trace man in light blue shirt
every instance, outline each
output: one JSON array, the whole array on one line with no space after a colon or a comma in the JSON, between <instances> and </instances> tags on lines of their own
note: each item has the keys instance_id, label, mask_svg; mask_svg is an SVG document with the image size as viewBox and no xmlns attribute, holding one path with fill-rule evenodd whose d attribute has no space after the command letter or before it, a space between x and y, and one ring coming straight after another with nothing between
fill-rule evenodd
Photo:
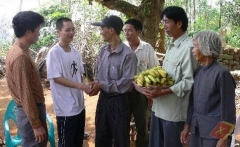
<instances>
[{"instance_id":1,"label":"man in light blue shirt","mask_svg":"<svg viewBox=\"0 0 240 147\"><path fill-rule=\"evenodd\" d=\"M161 15L161 17L165 32L169 35L172 39L171 43L166 53L163 63L163 68L167 71L168 75L172 77L175 81L174 85L168 88L163 89L163 88L155 86L150 86L150 90L147 90L143 92L148 98L154 98L153 103L152 112L153 110L152 116L150 134L150 147L181 147L183 146L180 140L180 135L183 128L186 120L189 97L193 82L193 74L197 66L197 62L193 57L191 52L193 45L192 40L187 34L188 20L187 16L185 12L181 7L176 6L172 6L165 8Z\"/></svg>"}]
</instances>

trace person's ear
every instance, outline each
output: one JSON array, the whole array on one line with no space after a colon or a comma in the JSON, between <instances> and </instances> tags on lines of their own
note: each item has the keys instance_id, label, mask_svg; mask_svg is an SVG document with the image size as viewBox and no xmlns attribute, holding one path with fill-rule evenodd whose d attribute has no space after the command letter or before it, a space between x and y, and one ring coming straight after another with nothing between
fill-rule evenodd
<instances>
[{"instance_id":1,"label":"person's ear","mask_svg":"<svg viewBox=\"0 0 240 147\"><path fill-rule=\"evenodd\" d=\"M142 31L140 30L138 30L136 31L138 35L140 35Z\"/></svg>"},{"instance_id":2,"label":"person's ear","mask_svg":"<svg viewBox=\"0 0 240 147\"><path fill-rule=\"evenodd\" d=\"M115 31L114 28L110 28L110 33L113 33Z\"/></svg>"},{"instance_id":3,"label":"person's ear","mask_svg":"<svg viewBox=\"0 0 240 147\"><path fill-rule=\"evenodd\" d=\"M58 37L60 37L60 33L61 31L57 29L56 32Z\"/></svg>"},{"instance_id":4,"label":"person's ear","mask_svg":"<svg viewBox=\"0 0 240 147\"><path fill-rule=\"evenodd\" d=\"M181 28L182 26L182 21L178 21L177 24L178 28Z\"/></svg>"}]
</instances>

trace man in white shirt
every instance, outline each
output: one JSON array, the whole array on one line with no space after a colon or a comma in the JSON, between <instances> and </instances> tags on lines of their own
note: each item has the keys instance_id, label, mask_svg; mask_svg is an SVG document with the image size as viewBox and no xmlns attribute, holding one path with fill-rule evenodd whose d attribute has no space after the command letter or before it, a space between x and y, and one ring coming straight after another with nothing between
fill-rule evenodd
<instances>
[{"instance_id":1,"label":"man in white shirt","mask_svg":"<svg viewBox=\"0 0 240 147\"><path fill-rule=\"evenodd\" d=\"M153 48L149 43L142 41L139 37L142 31L143 27L141 22L137 19L130 19L125 22L124 27L124 32L127 42L125 42L134 52L136 54L137 60L137 74L145 70L156 66L160 64L159 63L157 57ZM136 91L134 87L131 92L130 92L128 96L130 115L131 116L133 115L137 130L136 145L136 147L147 147L148 145L148 125L147 121L148 103L148 99L144 95L137 91Z\"/></svg>"},{"instance_id":2,"label":"man in white shirt","mask_svg":"<svg viewBox=\"0 0 240 147\"><path fill-rule=\"evenodd\" d=\"M47 78L50 80L50 84L53 101L55 114L56 114L59 143L59 147L78 147L82 146L83 142L84 135L85 117L85 110L83 92L81 91L88 93L91 89L89 85L83 83L82 75L84 71L81 53L74 48L70 44L73 39L75 32L74 26L72 20L64 17L65 18L59 18L56 23L57 33L59 37L59 41L56 45L52 47L48 54L47 59Z\"/></svg>"}]
</instances>

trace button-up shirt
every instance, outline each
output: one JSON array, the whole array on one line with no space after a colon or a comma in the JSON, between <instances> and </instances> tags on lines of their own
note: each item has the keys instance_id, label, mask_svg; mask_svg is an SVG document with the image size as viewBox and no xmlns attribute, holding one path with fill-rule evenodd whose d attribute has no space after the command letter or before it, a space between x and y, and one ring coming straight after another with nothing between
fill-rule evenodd
<instances>
[{"instance_id":1,"label":"button-up shirt","mask_svg":"<svg viewBox=\"0 0 240 147\"><path fill-rule=\"evenodd\" d=\"M136 73L137 64L137 60L136 56L132 50L122 42L121 42L116 49L112 52L111 52L109 44L105 45L101 50L98 57L97 63L96 80L100 82L101 88L104 92L111 93L125 93L130 90L133 86L132 82L133 78Z\"/></svg>"},{"instance_id":2,"label":"button-up shirt","mask_svg":"<svg viewBox=\"0 0 240 147\"><path fill-rule=\"evenodd\" d=\"M6 60L6 76L7 82L11 95L15 101L18 106L22 106L23 109L31 124L33 128L37 128L41 126L41 123L38 116L39 116L38 107L37 109L36 103L42 103L45 101L44 96L43 90L40 79L38 71L34 62L30 55L29 49L22 45L22 44L15 42L11 49L8 52Z\"/></svg>"},{"instance_id":3,"label":"button-up shirt","mask_svg":"<svg viewBox=\"0 0 240 147\"><path fill-rule=\"evenodd\" d=\"M137 62L137 74L138 74L143 71L154 67L160 64L159 63L159 62L156 55L154 50L152 46L148 43L144 41L140 40L140 42L137 48L134 52L136 55L138 61ZM123 42L130 47L129 43L126 41L127 42Z\"/></svg>"},{"instance_id":4,"label":"button-up shirt","mask_svg":"<svg viewBox=\"0 0 240 147\"><path fill-rule=\"evenodd\" d=\"M169 48L166 53L163 63L163 67L167 72L175 81L174 85L169 88L173 91L173 93L162 96L153 100L153 105L152 109L157 117L170 121L178 122L179 121L185 121L187 116L187 110L189 99L189 94L191 90L193 82L193 74L197 67L197 61L193 58L191 50L192 46L193 48L192 38L188 37L187 33L184 33L183 35L173 42L171 43Z\"/></svg>"}]
</instances>

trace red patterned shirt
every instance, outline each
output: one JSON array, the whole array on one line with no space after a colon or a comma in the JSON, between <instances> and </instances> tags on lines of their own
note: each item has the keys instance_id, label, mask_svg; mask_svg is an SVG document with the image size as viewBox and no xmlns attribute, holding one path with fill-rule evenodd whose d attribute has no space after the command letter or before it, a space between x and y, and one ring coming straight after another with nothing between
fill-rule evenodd
<instances>
[{"instance_id":1,"label":"red patterned shirt","mask_svg":"<svg viewBox=\"0 0 240 147\"><path fill-rule=\"evenodd\" d=\"M36 103L43 103L45 100L43 90L40 79L38 71L34 62L30 55L29 49L16 41L12 47L8 52L6 60L6 77L8 86L12 96L18 106L22 106L22 107L28 118L33 128L38 128L42 125L39 118L39 114Z\"/></svg>"}]
</instances>

